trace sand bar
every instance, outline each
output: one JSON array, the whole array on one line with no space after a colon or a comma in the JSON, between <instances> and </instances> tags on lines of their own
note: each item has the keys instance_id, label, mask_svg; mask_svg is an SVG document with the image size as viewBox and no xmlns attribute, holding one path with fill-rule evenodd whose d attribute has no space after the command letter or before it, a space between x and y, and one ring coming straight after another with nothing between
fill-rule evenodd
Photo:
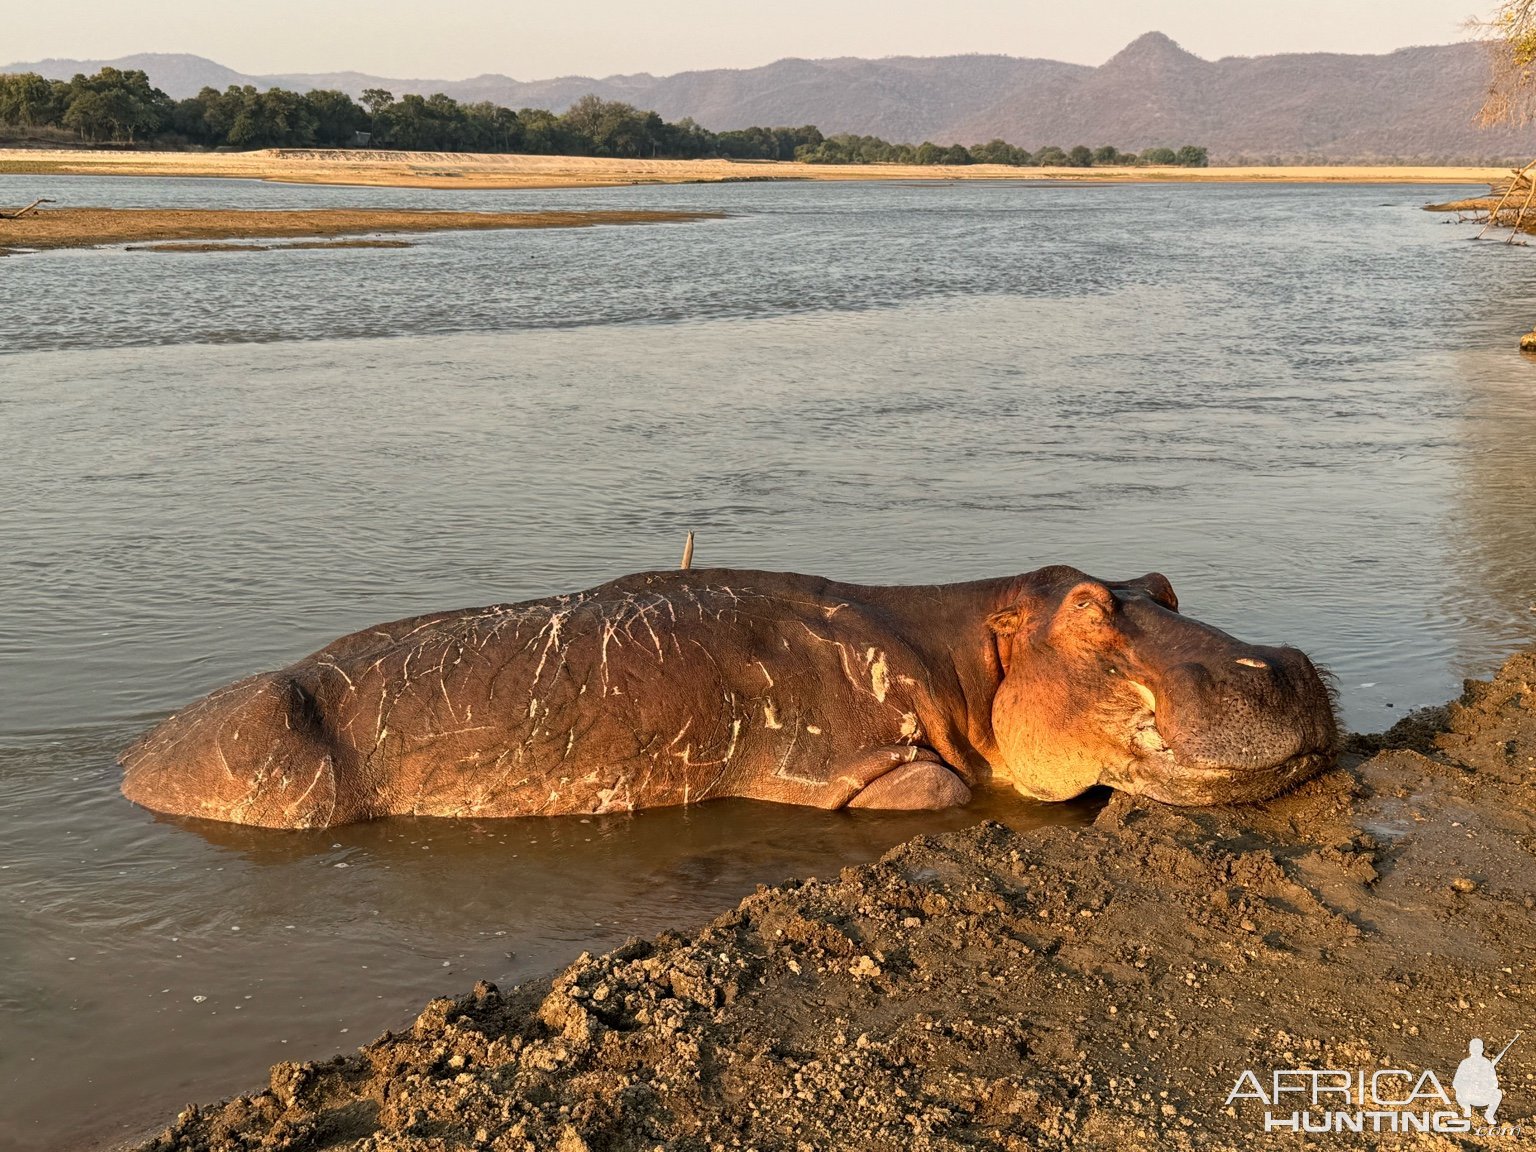
<instances>
[{"instance_id":1,"label":"sand bar","mask_svg":"<svg viewBox=\"0 0 1536 1152\"><path fill-rule=\"evenodd\" d=\"M1509 176L1509 168L1366 165L1265 167L1159 168L1019 168L1001 165L928 166L906 165L819 165L785 162L710 160L650 160L559 156L306 149L274 149L226 153L78 150L0 149L0 174L145 176L260 179L279 182L452 189L509 189L585 187L754 180L874 180L878 181L1043 180L1092 183L1211 182L1484 184Z\"/></svg>"},{"instance_id":2,"label":"sand bar","mask_svg":"<svg viewBox=\"0 0 1536 1152\"><path fill-rule=\"evenodd\" d=\"M586 227L598 225L675 223L720 218L720 214L667 211L630 211L468 212L355 209L279 210L47 208L21 219L0 219L0 249L51 249L139 243L155 245L171 242L353 236L376 233L415 233L432 231Z\"/></svg>"}]
</instances>

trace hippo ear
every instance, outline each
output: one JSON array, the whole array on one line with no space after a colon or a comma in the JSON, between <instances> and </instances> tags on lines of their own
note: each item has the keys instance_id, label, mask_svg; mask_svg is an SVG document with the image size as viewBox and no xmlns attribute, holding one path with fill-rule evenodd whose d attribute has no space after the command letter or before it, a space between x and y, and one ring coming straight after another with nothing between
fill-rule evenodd
<instances>
[{"instance_id":1,"label":"hippo ear","mask_svg":"<svg viewBox=\"0 0 1536 1152\"><path fill-rule=\"evenodd\" d=\"M1179 602L1170 582L1162 573L1152 572L1130 583L1141 588L1155 601L1173 612L1179 611Z\"/></svg>"},{"instance_id":2,"label":"hippo ear","mask_svg":"<svg viewBox=\"0 0 1536 1152\"><path fill-rule=\"evenodd\" d=\"M1023 630L1028 620L1028 607L1022 602L993 613L986 618L986 625L993 633L1003 636L1012 636Z\"/></svg>"}]
</instances>

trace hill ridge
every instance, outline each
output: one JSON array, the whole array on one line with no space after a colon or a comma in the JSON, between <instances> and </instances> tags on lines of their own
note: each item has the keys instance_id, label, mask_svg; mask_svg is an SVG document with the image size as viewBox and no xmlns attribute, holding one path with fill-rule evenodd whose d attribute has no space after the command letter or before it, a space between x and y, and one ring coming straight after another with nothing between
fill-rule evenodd
<instances>
[{"instance_id":1,"label":"hill ridge","mask_svg":"<svg viewBox=\"0 0 1536 1152\"><path fill-rule=\"evenodd\" d=\"M817 124L825 133L847 132L901 141L970 144L998 137L1033 150L1048 144L1107 144L1138 151L1151 146L1201 143L1217 161L1504 161L1532 151L1527 134L1513 129L1480 131L1473 121L1487 83L1486 62L1477 43L1403 47L1377 56L1321 52L1203 59L1160 31L1142 33L1099 67L985 52L943 56L785 58L752 68L695 70L660 76L642 72L596 77L571 75L524 81L494 72L458 80L390 78L354 71L252 75L189 53L141 53L110 60L51 59L5 65L0 72L37 71L56 80L108 66L142 69L172 97L189 97L205 85L340 89L357 98L365 88L383 87L397 94L440 92L458 99L561 111L587 92L653 109L671 122L689 117L715 131L759 125Z\"/></svg>"}]
</instances>

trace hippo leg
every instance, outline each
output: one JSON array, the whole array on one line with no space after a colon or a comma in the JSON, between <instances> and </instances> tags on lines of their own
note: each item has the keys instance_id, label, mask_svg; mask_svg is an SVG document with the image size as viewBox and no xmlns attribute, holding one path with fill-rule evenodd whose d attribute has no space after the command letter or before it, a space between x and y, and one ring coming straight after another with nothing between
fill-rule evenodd
<instances>
[{"instance_id":1,"label":"hippo leg","mask_svg":"<svg viewBox=\"0 0 1536 1152\"><path fill-rule=\"evenodd\" d=\"M966 804L972 794L963 781L929 749L903 745L892 745L869 750L842 768L837 774L836 783L842 785L836 802L827 806L881 809L936 809Z\"/></svg>"},{"instance_id":2,"label":"hippo leg","mask_svg":"<svg viewBox=\"0 0 1536 1152\"><path fill-rule=\"evenodd\" d=\"M320 828L371 817L361 801L359 757L333 738L314 698L284 672L254 676L213 694L163 723L122 756L126 769L122 789L128 799L157 811L272 828Z\"/></svg>"},{"instance_id":3,"label":"hippo leg","mask_svg":"<svg viewBox=\"0 0 1536 1152\"><path fill-rule=\"evenodd\" d=\"M965 805L971 798L971 790L956 774L944 765L935 761L919 760L901 767L877 779L860 791L848 802L847 807L854 808L897 810L932 810Z\"/></svg>"}]
</instances>

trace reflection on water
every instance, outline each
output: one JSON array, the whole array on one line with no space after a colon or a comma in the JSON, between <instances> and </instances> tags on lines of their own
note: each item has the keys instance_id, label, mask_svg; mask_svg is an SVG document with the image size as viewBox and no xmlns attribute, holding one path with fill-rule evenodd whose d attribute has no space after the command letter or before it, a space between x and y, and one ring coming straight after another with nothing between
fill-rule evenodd
<instances>
[{"instance_id":1,"label":"reflection on water","mask_svg":"<svg viewBox=\"0 0 1536 1152\"><path fill-rule=\"evenodd\" d=\"M1536 360L1482 351L1467 351L1457 360L1467 398L1453 512L1446 528L1453 560L1443 594L1443 612L1458 639L1455 666L1464 675L1487 678L1489 638L1507 649L1529 640L1536 629L1536 461Z\"/></svg>"},{"instance_id":2,"label":"reflection on water","mask_svg":"<svg viewBox=\"0 0 1536 1152\"><path fill-rule=\"evenodd\" d=\"M1190 613L1257 643L1296 642L1338 673L1349 725L1379 729L1536 634L1530 603L1535 368L1508 350L1536 272L1527 252L1466 244L1415 206L1435 189L706 187L485 195L85 180L35 192L72 201L243 203L726 208L735 218L698 227L428 236L410 251L182 255L99 252L9 258L0 273L29 309L0 310L0 678L0 1128L28 1150L73 1146L258 1081L266 1063L345 1049L405 1020L431 994L532 976L634 934L702 923L757 884L868 859L918 830L961 826L987 814L1019 824L1088 818L1092 806L1031 807L1008 799L945 816L826 815L737 803L584 822L385 823L310 835L177 825L126 805L112 755L144 727L221 681L293 659L346 631L418 611L535 597L674 562L686 529L699 531L698 564L809 571L869 583L963 580L1067 561L1109 578L1165 571Z\"/></svg>"}]
</instances>

